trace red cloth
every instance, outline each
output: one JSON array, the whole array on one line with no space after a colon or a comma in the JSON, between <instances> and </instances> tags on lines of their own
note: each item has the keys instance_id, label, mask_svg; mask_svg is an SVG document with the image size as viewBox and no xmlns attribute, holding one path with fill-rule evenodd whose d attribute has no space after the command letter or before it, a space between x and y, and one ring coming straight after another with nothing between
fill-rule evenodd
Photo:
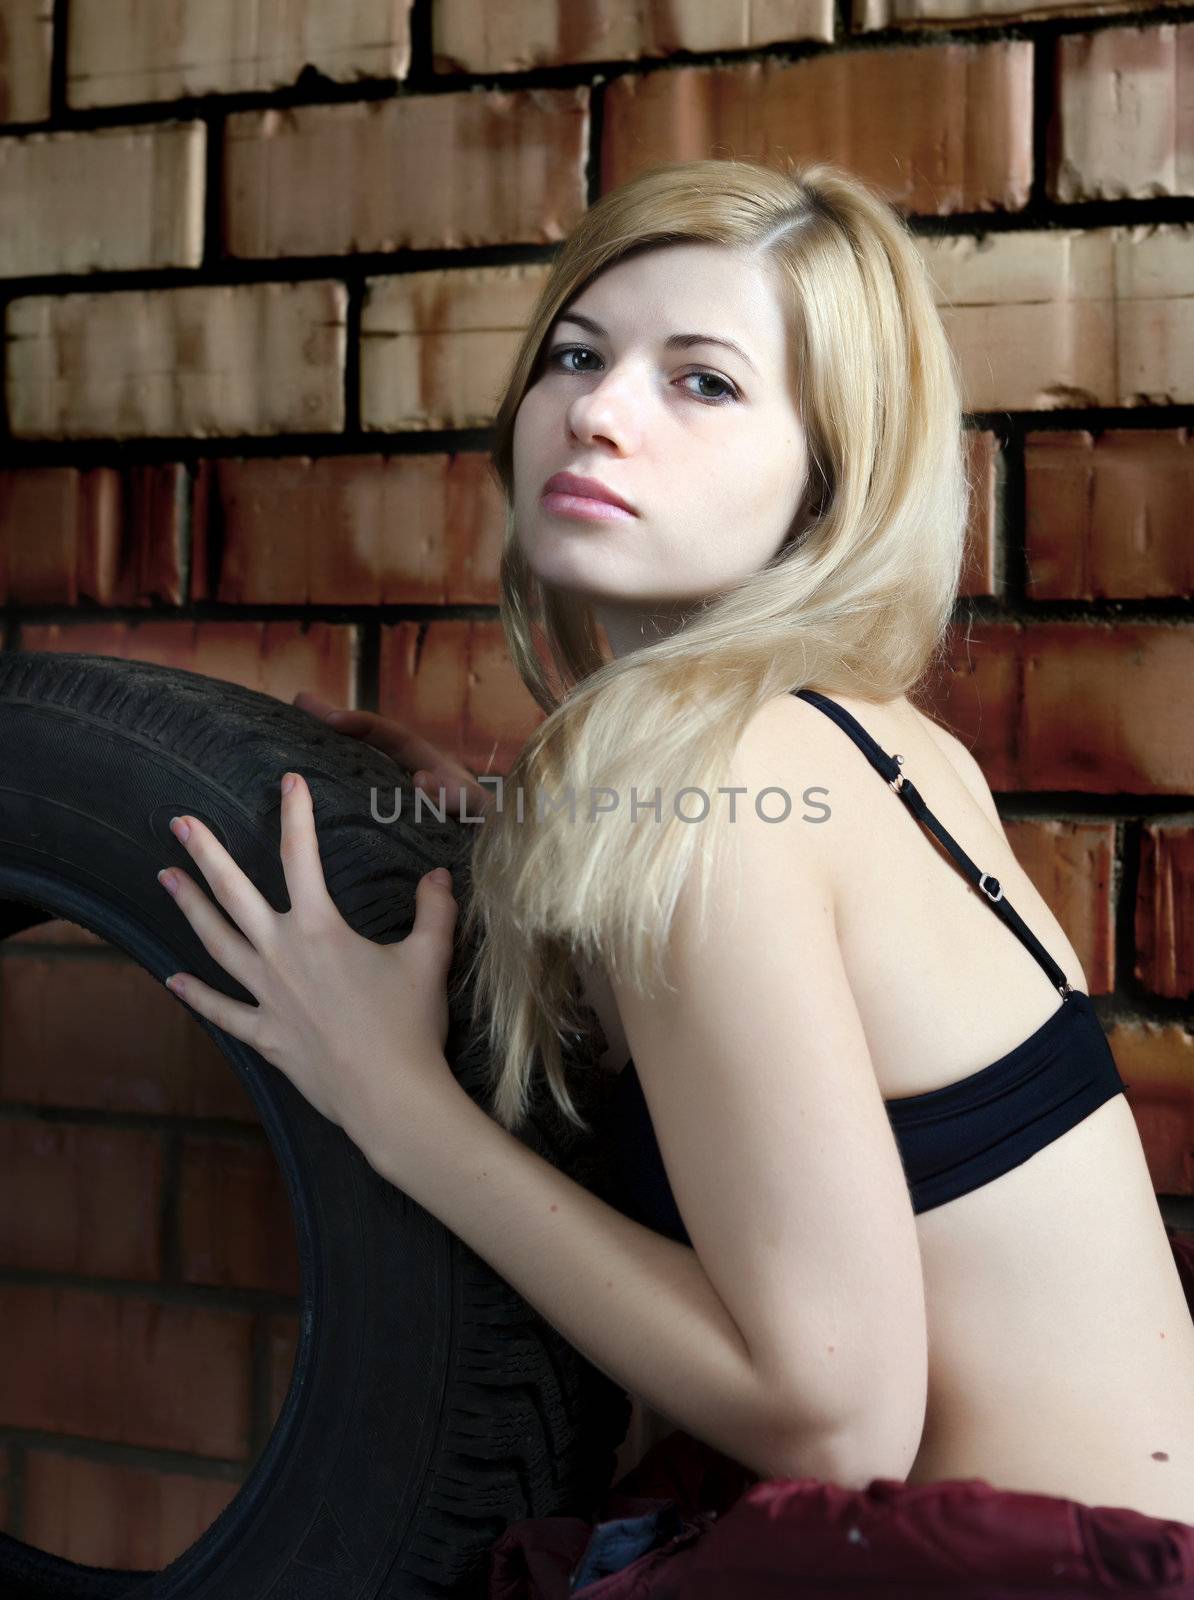
<instances>
[{"instance_id":1,"label":"red cloth","mask_svg":"<svg viewBox=\"0 0 1194 1600\"><path fill-rule=\"evenodd\" d=\"M509 1526L491 1551L488 1600L791 1600L927 1600L1050 1600L1061 1597L1143 1594L1163 1600L1194 1600L1194 1524L1040 1494L997 1490L982 1479L957 1479L919 1486L879 1477L857 1492L811 1478L762 1479L679 1429L662 1440L607 1493L597 1523L569 1517L526 1519ZM1194 1317L1194 1242L1166 1229Z\"/></svg>"}]
</instances>

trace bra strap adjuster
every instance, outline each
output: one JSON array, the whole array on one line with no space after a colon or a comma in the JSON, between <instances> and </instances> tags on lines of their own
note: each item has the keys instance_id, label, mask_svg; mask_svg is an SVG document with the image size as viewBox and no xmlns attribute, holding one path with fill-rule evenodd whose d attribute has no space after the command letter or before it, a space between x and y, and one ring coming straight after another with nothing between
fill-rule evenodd
<instances>
[{"instance_id":1,"label":"bra strap adjuster","mask_svg":"<svg viewBox=\"0 0 1194 1600\"><path fill-rule=\"evenodd\" d=\"M992 903L998 902L1003 896L1003 891L998 879L984 872L980 877L978 885L979 889L986 894ZM987 887L988 882L995 887L993 893Z\"/></svg>"},{"instance_id":2,"label":"bra strap adjuster","mask_svg":"<svg viewBox=\"0 0 1194 1600\"><path fill-rule=\"evenodd\" d=\"M901 771L894 779L887 780L895 792L899 792L905 780L904 775ZM902 766L904 762L904 757L900 754L894 754L892 758L898 766Z\"/></svg>"}]
</instances>

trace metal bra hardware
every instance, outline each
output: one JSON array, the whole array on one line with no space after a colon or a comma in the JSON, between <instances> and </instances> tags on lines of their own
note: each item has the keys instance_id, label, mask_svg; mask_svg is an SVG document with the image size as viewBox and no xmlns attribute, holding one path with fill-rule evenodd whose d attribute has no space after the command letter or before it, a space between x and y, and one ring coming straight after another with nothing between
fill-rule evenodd
<instances>
[{"instance_id":1,"label":"metal bra hardware","mask_svg":"<svg viewBox=\"0 0 1194 1600\"><path fill-rule=\"evenodd\" d=\"M978 888L987 894L992 903L998 902L1004 895L998 879L984 872L980 877ZM988 882L994 886L995 893L990 892L987 887Z\"/></svg>"},{"instance_id":2,"label":"metal bra hardware","mask_svg":"<svg viewBox=\"0 0 1194 1600\"><path fill-rule=\"evenodd\" d=\"M893 790L898 793L905 780L902 771L893 779L888 781ZM904 758L901 754L895 754L892 758L899 766L903 766Z\"/></svg>"},{"instance_id":3,"label":"metal bra hardware","mask_svg":"<svg viewBox=\"0 0 1194 1600\"><path fill-rule=\"evenodd\" d=\"M1066 979L1060 987L1060 992L1064 999L1074 992L1071 984Z\"/></svg>"}]
</instances>

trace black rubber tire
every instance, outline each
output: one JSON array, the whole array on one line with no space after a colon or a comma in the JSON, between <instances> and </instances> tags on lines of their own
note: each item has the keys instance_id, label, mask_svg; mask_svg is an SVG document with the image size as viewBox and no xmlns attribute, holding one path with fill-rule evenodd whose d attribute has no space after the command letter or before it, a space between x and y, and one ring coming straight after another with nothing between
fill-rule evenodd
<instances>
[{"instance_id":1,"label":"black rubber tire","mask_svg":"<svg viewBox=\"0 0 1194 1600\"><path fill-rule=\"evenodd\" d=\"M255 1102L291 1195L301 1268L300 1334L291 1385L273 1432L236 1499L198 1541L158 1574L82 1567L0 1534L0 1594L7 1600L113 1596L263 1600L337 1600L485 1594L489 1548L510 1522L530 1516L595 1514L629 1420L629 1400L448 1229L379 1176L343 1132L314 1111L278 1069L192 1012L217 1042ZM201 817L278 911L289 907L279 856L280 774L297 769L312 788L325 876L340 911L357 932L387 944L410 932L416 880L434 864L451 865L458 900L468 897L468 854L476 829L454 820L412 822L409 774L363 742L337 733L288 703L195 673L97 655L0 653L0 937L49 918L66 917L124 951L160 980L180 968L251 1002L206 952L154 879L163 863L191 864L167 824L180 811ZM589 1186L593 1140L578 1140L543 1093L524 1142ZM484 1060L462 996L454 996L447 1054L462 1085L477 1097ZM377 812L389 815L396 785L404 791L401 820L383 824L370 815L371 786L378 786Z\"/></svg>"}]
</instances>

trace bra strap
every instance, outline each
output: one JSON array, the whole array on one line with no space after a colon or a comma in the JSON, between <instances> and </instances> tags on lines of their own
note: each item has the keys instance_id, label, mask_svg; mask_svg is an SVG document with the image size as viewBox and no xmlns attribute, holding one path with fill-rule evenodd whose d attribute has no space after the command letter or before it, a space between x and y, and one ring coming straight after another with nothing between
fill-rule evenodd
<instances>
[{"instance_id":1,"label":"bra strap","mask_svg":"<svg viewBox=\"0 0 1194 1600\"><path fill-rule=\"evenodd\" d=\"M968 880L987 900L1001 919L1032 953L1064 998L1073 991L1061 968L1006 899L997 878L981 871L935 817L914 785L900 770L904 759L902 755L889 755L843 706L813 690L803 689L790 691L798 697L815 704L824 711L850 736L905 804L911 813L940 840Z\"/></svg>"}]
</instances>

